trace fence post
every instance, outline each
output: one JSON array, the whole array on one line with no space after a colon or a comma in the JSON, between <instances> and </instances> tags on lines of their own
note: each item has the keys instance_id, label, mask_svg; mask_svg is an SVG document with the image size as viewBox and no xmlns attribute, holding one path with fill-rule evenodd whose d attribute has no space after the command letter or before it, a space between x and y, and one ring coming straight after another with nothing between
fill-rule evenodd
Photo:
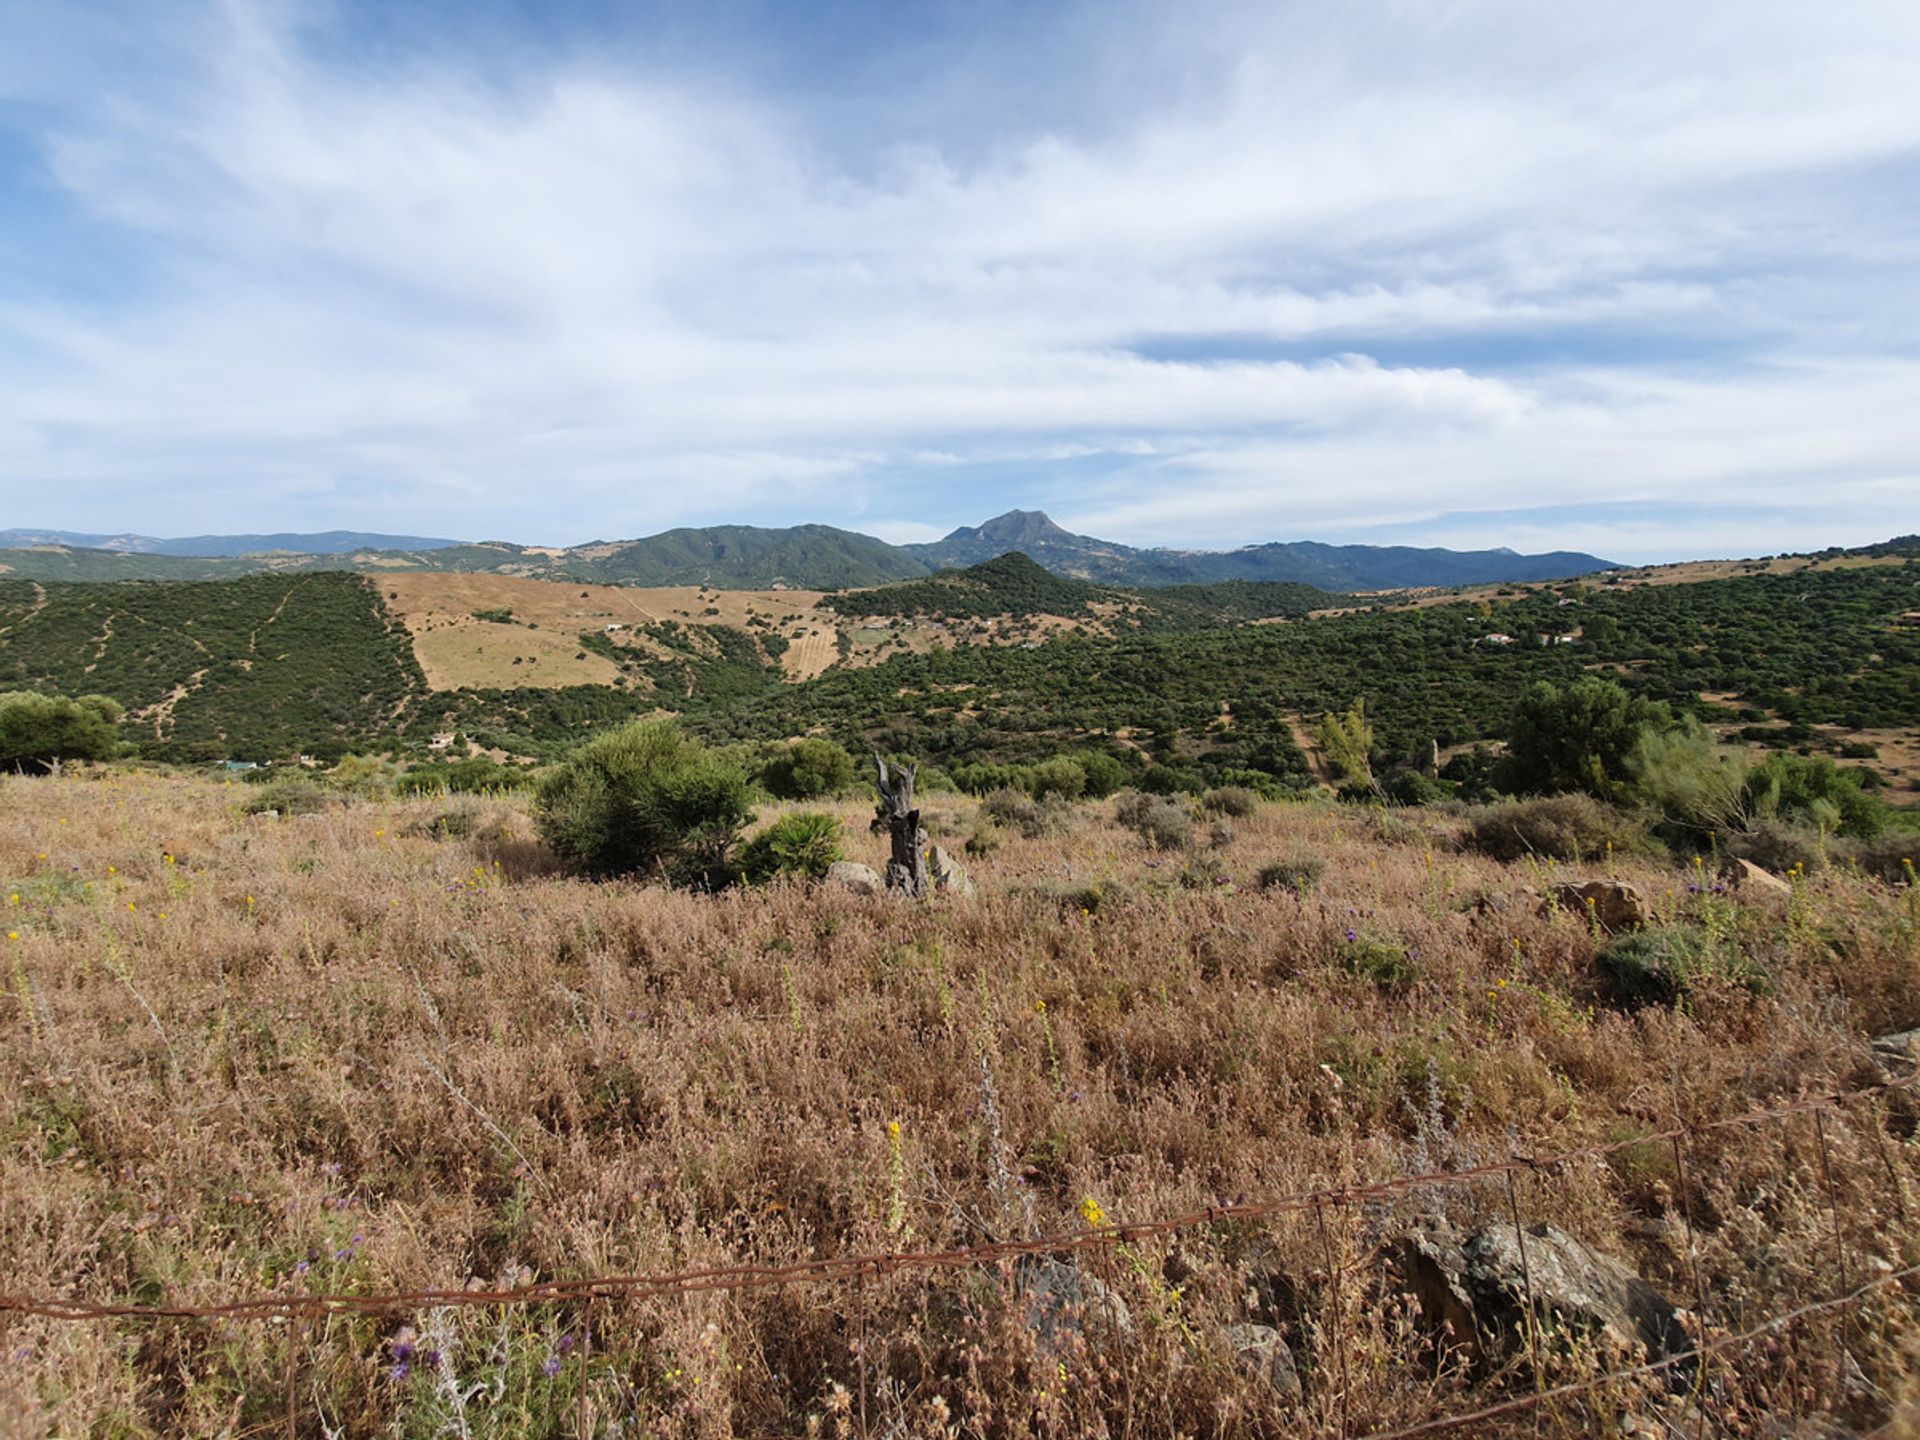
<instances>
[{"instance_id":1,"label":"fence post","mask_svg":"<svg viewBox=\"0 0 1920 1440\"><path fill-rule=\"evenodd\" d=\"M1514 1170L1508 1169L1505 1176L1511 1221L1514 1227L1521 1262L1525 1301L1524 1320L1534 1376L1534 1388L1537 1393L1546 1387L1546 1379L1541 1362L1538 1337L1539 1319L1531 1277L1530 1261L1526 1241L1526 1233L1521 1221L1517 1198L1517 1187ZM1533 1409L1534 1429L1538 1434L1540 1422L1540 1407L1536 1405Z\"/></svg>"},{"instance_id":2,"label":"fence post","mask_svg":"<svg viewBox=\"0 0 1920 1440\"><path fill-rule=\"evenodd\" d=\"M1821 1110L1815 1108L1813 1115L1819 1151L1825 1194L1833 1237L1840 1293L1848 1292L1849 1286L1847 1257L1830 1158L1830 1151ZM1840 1338L1839 1354L1836 1361L1835 1396L1843 1394L1846 1378L1851 1307L1841 1309L1839 1320Z\"/></svg>"},{"instance_id":3,"label":"fence post","mask_svg":"<svg viewBox=\"0 0 1920 1440\"><path fill-rule=\"evenodd\" d=\"M286 1410L285 1433L288 1440L297 1440L297 1397L296 1393L298 1353L303 1342L304 1322L297 1310L288 1315L286 1333L285 1390Z\"/></svg>"},{"instance_id":4,"label":"fence post","mask_svg":"<svg viewBox=\"0 0 1920 1440\"><path fill-rule=\"evenodd\" d=\"M1708 1377L1707 1324L1704 1287L1699 1266L1697 1235L1691 1215L1690 1182L1681 1136L1691 1133L1680 1113L1676 1072L1675 1114L1680 1126L1672 1139L1676 1168L1677 1191L1686 1232L1686 1251L1694 1298L1696 1365L1695 1395L1697 1418L1697 1435L1705 1440L1707 1422Z\"/></svg>"},{"instance_id":5,"label":"fence post","mask_svg":"<svg viewBox=\"0 0 1920 1440\"><path fill-rule=\"evenodd\" d=\"M1343 1440L1347 1440L1351 1433L1350 1412L1351 1397L1342 1308L1342 1271L1334 1250L1325 1212L1325 1200L1315 1200L1315 1209L1328 1269L1338 1373L1340 1378L1340 1433Z\"/></svg>"},{"instance_id":6,"label":"fence post","mask_svg":"<svg viewBox=\"0 0 1920 1440\"><path fill-rule=\"evenodd\" d=\"M580 1332L579 1387L577 1399L577 1428L579 1440L591 1440L591 1418L589 1394L590 1368L592 1340L593 1292L589 1291L580 1311L578 1326Z\"/></svg>"}]
</instances>

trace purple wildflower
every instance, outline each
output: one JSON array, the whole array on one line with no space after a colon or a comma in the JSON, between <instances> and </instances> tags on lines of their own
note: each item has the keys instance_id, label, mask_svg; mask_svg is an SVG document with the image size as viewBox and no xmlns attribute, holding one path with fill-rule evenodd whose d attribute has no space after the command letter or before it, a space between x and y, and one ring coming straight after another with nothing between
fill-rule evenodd
<instances>
[{"instance_id":1,"label":"purple wildflower","mask_svg":"<svg viewBox=\"0 0 1920 1440\"><path fill-rule=\"evenodd\" d=\"M550 1378L558 1375L564 1363L559 1355L549 1355L542 1365L543 1373Z\"/></svg>"},{"instance_id":2,"label":"purple wildflower","mask_svg":"<svg viewBox=\"0 0 1920 1440\"><path fill-rule=\"evenodd\" d=\"M1346 939L1348 943L1352 943L1356 942L1358 938L1356 930L1350 926L1345 933Z\"/></svg>"},{"instance_id":3,"label":"purple wildflower","mask_svg":"<svg viewBox=\"0 0 1920 1440\"><path fill-rule=\"evenodd\" d=\"M389 1378L396 1383L406 1379L410 1371L410 1362L405 1359L399 1359L389 1369Z\"/></svg>"}]
</instances>

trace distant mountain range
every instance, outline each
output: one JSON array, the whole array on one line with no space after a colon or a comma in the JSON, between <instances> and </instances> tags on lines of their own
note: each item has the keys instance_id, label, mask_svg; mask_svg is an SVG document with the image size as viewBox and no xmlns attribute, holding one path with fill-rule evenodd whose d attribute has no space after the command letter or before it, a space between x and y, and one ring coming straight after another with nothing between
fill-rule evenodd
<instances>
[{"instance_id":1,"label":"distant mountain range","mask_svg":"<svg viewBox=\"0 0 1920 1440\"><path fill-rule=\"evenodd\" d=\"M1348 591L1559 579L1621 567L1587 553L1562 551L1525 556L1509 549L1462 552L1433 548L1332 545L1315 542L1265 543L1228 551L1142 549L1067 532L1042 512L1014 510L978 526L958 528L938 542L901 547L938 568L972 565L1017 550L1051 570L1078 578L1135 588L1239 580L1296 582L1332 591Z\"/></svg>"},{"instance_id":2,"label":"distant mountain range","mask_svg":"<svg viewBox=\"0 0 1920 1440\"><path fill-rule=\"evenodd\" d=\"M432 550L460 545L456 540L341 531L242 535L207 535L167 539L135 534L106 535L52 530L15 529L0 531L0 549L51 545L132 554L198 558L237 557L276 552L304 555L340 555L362 550Z\"/></svg>"},{"instance_id":3,"label":"distant mountain range","mask_svg":"<svg viewBox=\"0 0 1920 1440\"><path fill-rule=\"evenodd\" d=\"M1303 583L1334 592L1551 580L1620 567L1592 555L1567 551L1528 556L1506 549L1475 551L1298 542L1253 545L1230 551L1143 549L1070 533L1038 511L1014 510L974 527L961 527L937 542L896 546L870 536L829 526L680 528L633 541L595 542L565 549L354 532L155 538L22 529L0 531L0 573L31 580L204 579L254 572L351 569L373 572L413 570L464 571L638 586L710 585L719 588L845 589L918 578L1019 552L1060 576L1135 588L1240 580Z\"/></svg>"}]
</instances>

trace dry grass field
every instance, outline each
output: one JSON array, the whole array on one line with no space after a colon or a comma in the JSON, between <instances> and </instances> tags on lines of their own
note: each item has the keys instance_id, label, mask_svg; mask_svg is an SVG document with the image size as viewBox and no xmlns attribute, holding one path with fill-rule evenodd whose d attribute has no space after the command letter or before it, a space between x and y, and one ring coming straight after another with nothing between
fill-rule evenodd
<instances>
[{"instance_id":1,"label":"dry grass field","mask_svg":"<svg viewBox=\"0 0 1920 1440\"><path fill-rule=\"evenodd\" d=\"M432 689L546 687L612 683L620 672L610 659L580 650L579 634L621 625L616 641L664 655L665 649L632 628L658 621L743 627L752 619L769 621L792 642L781 662L789 680L810 679L837 658L832 613L818 610L819 592L710 590L699 587L646 588L562 583L486 574L414 573L380 578L389 607L407 624L417 656ZM512 622L481 620L479 612L511 611Z\"/></svg>"},{"instance_id":2,"label":"dry grass field","mask_svg":"<svg viewBox=\"0 0 1920 1440\"><path fill-rule=\"evenodd\" d=\"M489 574L417 572L378 577L389 607L406 625L430 688L547 688L616 682L620 670L609 658L582 650L579 635L623 626L608 638L662 658L671 652L634 627L660 621L747 629L753 623L766 624L789 642L779 661L783 678L795 682L813 679L841 660L841 641L845 636L849 668L879 664L892 656L960 645L1001 645L1043 641L1080 625L1103 630L1105 617L1089 620L1043 615L943 622L902 616L874 622L844 617L821 605L822 592L797 590L723 590L700 587L637 587L575 584ZM512 621L482 619L483 613L511 611Z\"/></svg>"},{"instance_id":3,"label":"dry grass field","mask_svg":"<svg viewBox=\"0 0 1920 1440\"><path fill-rule=\"evenodd\" d=\"M794 884L704 896L553 874L519 801L345 803L315 818L248 818L245 787L122 772L0 783L8 981L0 1008L0 1294L189 1305L260 1292L370 1293L944 1248L1132 1222L1253 1197L1549 1153L1879 1080L1869 1039L1920 1024L1920 896L1840 871L1814 875L1779 905L1688 888L1695 872L1645 858L1599 862L1766 971L1764 986L1703 972L1681 1006L1616 1007L1597 979L1592 925L1531 900L1550 872L1463 853L1446 815L1270 804L1215 836L1216 876L1144 846L1100 804L1080 807L1066 828L968 859L980 893L916 906ZM1898 1096L1776 1126L1698 1131L1686 1152L1646 1144L1502 1183L1408 1190L1314 1214L1215 1223L1042 1264L876 1274L864 1282L598 1302L587 1315L548 1304L330 1315L296 1324L144 1319L76 1324L0 1312L0 1431L10 1437L282 1434L291 1384L302 1435L1363 1436L1581 1377L1612 1357L1572 1329L1475 1365L1436 1351L1382 1251L1415 1227L1545 1220L1632 1266L1718 1334L1920 1260L1920 1156L1911 1104ZM1704 1379L1704 1413L1674 1384L1621 1381L1462 1434L1830 1436L1894 1424L1920 1399L1920 1300L1894 1285L1843 1318L1819 1317L1726 1354ZM1122 1329L1039 1307L1036 1276L1099 1278L1127 1311ZM1299 1365L1297 1395L1235 1362L1228 1327L1252 1321L1280 1331ZM928 797L937 840L968 833L973 801ZM882 858L860 802L839 805L856 858ZM1324 861L1317 885L1258 888L1264 867Z\"/></svg>"}]
</instances>

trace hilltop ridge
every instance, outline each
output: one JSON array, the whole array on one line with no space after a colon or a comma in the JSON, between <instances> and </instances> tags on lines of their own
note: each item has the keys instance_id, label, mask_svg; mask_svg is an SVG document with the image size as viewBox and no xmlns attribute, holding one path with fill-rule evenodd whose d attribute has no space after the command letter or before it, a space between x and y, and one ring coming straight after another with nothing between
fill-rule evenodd
<instances>
[{"instance_id":1,"label":"hilltop ridge","mask_svg":"<svg viewBox=\"0 0 1920 1440\"><path fill-rule=\"evenodd\" d=\"M1571 550L1524 556L1508 548L1463 552L1437 548L1273 542L1224 551L1146 549L1067 531L1042 511L1015 509L932 542L900 545L832 525L679 527L645 537L561 547L336 531L314 534L207 535L174 539L33 529L0 530L0 574L31 580L214 579L250 573L321 570L469 572L578 582L648 586L710 585L726 589L848 589L920 578L1019 552L1061 577L1131 588L1243 581L1304 583L1335 592L1563 579L1618 568L1600 557Z\"/></svg>"}]
</instances>

